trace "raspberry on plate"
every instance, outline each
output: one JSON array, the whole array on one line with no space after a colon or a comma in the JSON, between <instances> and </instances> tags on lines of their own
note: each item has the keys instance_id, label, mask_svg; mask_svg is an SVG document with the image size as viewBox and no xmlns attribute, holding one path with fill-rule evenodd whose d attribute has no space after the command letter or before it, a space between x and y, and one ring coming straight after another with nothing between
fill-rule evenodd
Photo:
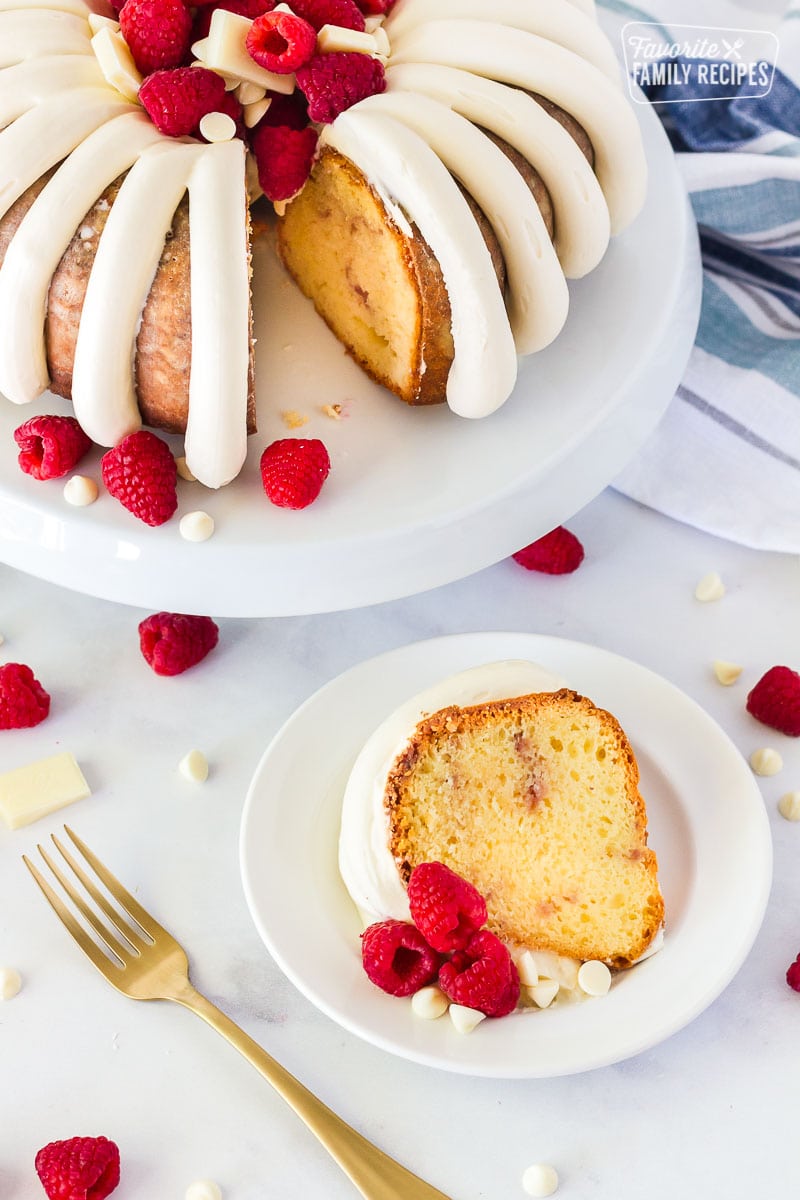
<instances>
[{"instance_id":1,"label":"raspberry on plate","mask_svg":"<svg viewBox=\"0 0 800 1200\"><path fill-rule=\"evenodd\" d=\"M256 161L260 185L266 197L273 202L290 200L301 190L309 176L317 145L318 135L312 127L297 129L283 125L274 125L264 120L253 133L250 140L251 148ZM265 116L269 117L270 109Z\"/></svg>"},{"instance_id":2,"label":"raspberry on plate","mask_svg":"<svg viewBox=\"0 0 800 1200\"><path fill-rule=\"evenodd\" d=\"M290 74L307 63L314 53L316 42L316 31L310 23L292 13L278 12L269 12L255 19L247 34L246 47L251 58L261 67L278 74Z\"/></svg>"},{"instance_id":3,"label":"raspberry on plate","mask_svg":"<svg viewBox=\"0 0 800 1200\"><path fill-rule=\"evenodd\" d=\"M554 575L571 573L579 567L584 558L584 549L579 539L563 526L558 526L547 534L512 555L513 559L528 570Z\"/></svg>"},{"instance_id":4,"label":"raspberry on plate","mask_svg":"<svg viewBox=\"0 0 800 1200\"><path fill-rule=\"evenodd\" d=\"M75 467L93 445L74 416L44 415L31 418L14 431L14 438L20 449L18 460L21 470L38 480L44 480L62 477Z\"/></svg>"},{"instance_id":5,"label":"raspberry on plate","mask_svg":"<svg viewBox=\"0 0 800 1200\"><path fill-rule=\"evenodd\" d=\"M173 676L181 673L200 662L217 645L219 633L217 624L209 617L160 612L148 617L139 624L140 649L144 657L155 673L164 676Z\"/></svg>"},{"instance_id":6,"label":"raspberry on plate","mask_svg":"<svg viewBox=\"0 0 800 1200\"><path fill-rule=\"evenodd\" d=\"M420 932L410 923L392 919L371 924L362 935L362 961L365 971L371 982L389 994L402 997L409 996L435 980L441 961L440 955L431 947Z\"/></svg>"},{"instance_id":7,"label":"raspberry on plate","mask_svg":"<svg viewBox=\"0 0 800 1200\"><path fill-rule=\"evenodd\" d=\"M384 64L380 60L357 52L342 51L316 55L296 73L297 84L307 97L309 117L313 122L330 123L342 112L369 96L384 92L386 87Z\"/></svg>"},{"instance_id":8,"label":"raspberry on plate","mask_svg":"<svg viewBox=\"0 0 800 1200\"><path fill-rule=\"evenodd\" d=\"M49 1200L103 1200L117 1187L120 1177L120 1157L117 1145L106 1137L76 1137L50 1143L38 1151L35 1160L35 1168Z\"/></svg>"},{"instance_id":9,"label":"raspberry on plate","mask_svg":"<svg viewBox=\"0 0 800 1200\"><path fill-rule=\"evenodd\" d=\"M761 723L794 738L800 736L800 674L787 666L778 665L769 669L761 678L747 696L746 710Z\"/></svg>"},{"instance_id":10,"label":"raspberry on plate","mask_svg":"<svg viewBox=\"0 0 800 1200\"><path fill-rule=\"evenodd\" d=\"M318 439L285 438L277 440L269 445L261 455L260 466L263 486L267 496L276 506L294 509L304 509L317 498L330 469L330 460L324 444Z\"/></svg>"},{"instance_id":11,"label":"raspberry on plate","mask_svg":"<svg viewBox=\"0 0 800 1200\"><path fill-rule=\"evenodd\" d=\"M487 920L487 910L484 898L475 887L441 862L426 862L414 868L408 881L408 898L412 920L431 946L443 954L464 948L472 936Z\"/></svg>"},{"instance_id":12,"label":"raspberry on plate","mask_svg":"<svg viewBox=\"0 0 800 1200\"><path fill-rule=\"evenodd\" d=\"M222 111L226 101L225 83L220 74L203 67L182 67L170 70L157 70L145 78L139 90L139 99L158 131L168 136L182 137L196 132L203 116L216 111Z\"/></svg>"},{"instance_id":13,"label":"raspberry on plate","mask_svg":"<svg viewBox=\"0 0 800 1200\"><path fill-rule=\"evenodd\" d=\"M50 707L50 696L35 677L30 667L24 664L12 662L0 666L0 730L27 728L40 724L48 715Z\"/></svg>"},{"instance_id":14,"label":"raspberry on plate","mask_svg":"<svg viewBox=\"0 0 800 1200\"><path fill-rule=\"evenodd\" d=\"M181 0L126 0L119 14L121 32L142 75L147 75L156 70L179 66L187 56L192 38L192 18L189 7Z\"/></svg>"},{"instance_id":15,"label":"raspberry on plate","mask_svg":"<svg viewBox=\"0 0 800 1200\"><path fill-rule=\"evenodd\" d=\"M517 969L506 946L488 930L484 929L473 935L464 950L456 951L450 960L443 964L439 972L439 986L451 1002L480 1011L493 1018L509 1014L516 1006L520 993L520 984Z\"/></svg>"},{"instance_id":16,"label":"raspberry on plate","mask_svg":"<svg viewBox=\"0 0 800 1200\"><path fill-rule=\"evenodd\" d=\"M127 436L104 455L101 461L102 478L107 490L130 512L148 525L157 526L167 521L177 509L177 469L174 457L165 442L149 431L141 430Z\"/></svg>"}]
</instances>

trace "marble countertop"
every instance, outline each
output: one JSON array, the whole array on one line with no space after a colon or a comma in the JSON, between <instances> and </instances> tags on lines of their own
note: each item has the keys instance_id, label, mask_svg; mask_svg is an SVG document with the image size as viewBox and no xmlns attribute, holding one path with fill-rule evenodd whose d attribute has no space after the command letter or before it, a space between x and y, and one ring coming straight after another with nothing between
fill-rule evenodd
<instances>
[{"instance_id":1,"label":"marble countertop","mask_svg":"<svg viewBox=\"0 0 800 1200\"><path fill-rule=\"evenodd\" d=\"M569 522L586 546L586 561L574 575L555 579L527 573L509 560L464 581L403 601L339 614L268 620L220 620L220 645L202 665L173 680L156 677L140 657L136 627L144 612L78 595L0 566L0 661L28 662L53 696L51 717L36 729L0 734L0 767L4 770L68 748L82 765L94 794L60 814L14 832L0 827L0 965L18 968L25 984L17 997L0 1004L0 1198L34 1200L43 1195L32 1165L37 1149L52 1139L103 1133L119 1144L123 1161L119 1200L179 1198L196 1178L215 1178L228 1200L316 1194L347 1200L357 1193L300 1122L252 1069L198 1020L175 1005L135 1003L112 990L78 952L38 894L20 859L67 819L186 945L197 985L347 1121L455 1200L522 1198L522 1172L537 1160L557 1166L563 1200L652 1200L680 1194L712 1198L780 1195L796 1171L797 1115L800 1098L800 997L784 984L785 969L800 949L800 826L779 816L777 798L800 787L800 742L769 731L745 714L745 693L765 669L779 662L800 667L800 561L718 541L606 491ZM747 961L721 996L687 1028L629 1061L580 1075L530 1082L464 1078L403 1061L361 1041L316 1010L282 975L259 940L245 904L238 868L238 826L249 780L268 741L299 703L343 670L376 653L442 633L505 629L567 637L621 653L671 680L713 715L744 755L769 744L783 754L784 770L759 781L774 840L774 882L764 924ZM195 745L208 755L212 774L204 785L190 784L176 771L179 759ZM728 588L722 600L702 605L693 596L699 578L717 570ZM715 658L734 660L746 668L738 684L723 689L710 668Z\"/></svg>"}]
</instances>

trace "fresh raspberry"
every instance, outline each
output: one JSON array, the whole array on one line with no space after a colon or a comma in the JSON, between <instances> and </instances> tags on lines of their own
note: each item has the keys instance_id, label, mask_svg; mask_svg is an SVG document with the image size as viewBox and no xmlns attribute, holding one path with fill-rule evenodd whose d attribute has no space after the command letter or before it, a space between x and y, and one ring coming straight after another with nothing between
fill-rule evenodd
<instances>
[{"instance_id":1,"label":"fresh raspberry","mask_svg":"<svg viewBox=\"0 0 800 1200\"><path fill-rule=\"evenodd\" d=\"M109 1139L102 1137L77 1137L50 1143L36 1153L35 1168L49 1200L103 1200L117 1187L120 1177L120 1157L117 1145Z\"/></svg>"},{"instance_id":2,"label":"fresh raspberry","mask_svg":"<svg viewBox=\"0 0 800 1200\"><path fill-rule=\"evenodd\" d=\"M294 13L308 22L318 31L325 25L329 24L363 32L365 28L364 17L354 0L292 0L291 8Z\"/></svg>"},{"instance_id":3,"label":"fresh raspberry","mask_svg":"<svg viewBox=\"0 0 800 1200\"><path fill-rule=\"evenodd\" d=\"M271 12L258 17L251 26L246 36L246 48L251 58L259 65L267 70L280 74L291 74L308 62L314 53L316 42L316 31L308 22L293 14L282 12Z\"/></svg>"},{"instance_id":4,"label":"fresh raspberry","mask_svg":"<svg viewBox=\"0 0 800 1200\"><path fill-rule=\"evenodd\" d=\"M0 729L15 729L32 727L42 722L48 715L50 707L50 697L33 674L28 665L12 662L0 666Z\"/></svg>"},{"instance_id":5,"label":"fresh raspberry","mask_svg":"<svg viewBox=\"0 0 800 1200\"><path fill-rule=\"evenodd\" d=\"M215 622L209 617L160 612L148 617L139 624L140 649L144 657L157 675L172 676L180 674L203 660L217 644L219 631Z\"/></svg>"},{"instance_id":6,"label":"fresh raspberry","mask_svg":"<svg viewBox=\"0 0 800 1200\"><path fill-rule=\"evenodd\" d=\"M330 460L324 444L318 439L284 438L271 443L263 452L260 462L262 481L265 492L272 503L280 507L295 509L305 508L317 498L330 469Z\"/></svg>"},{"instance_id":7,"label":"fresh raspberry","mask_svg":"<svg viewBox=\"0 0 800 1200\"><path fill-rule=\"evenodd\" d=\"M771 668L764 674L747 696L746 705L747 711L760 722L789 736L800 737L800 674L786 666L779 665Z\"/></svg>"},{"instance_id":8,"label":"fresh raspberry","mask_svg":"<svg viewBox=\"0 0 800 1200\"><path fill-rule=\"evenodd\" d=\"M296 88L291 94L285 95L268 91L266 95L270 100L269 107L256 128L255 134L264 126L282 126L295 130L303 130L308 126L309 122L306 98L300 90Z\"/></svg>"},{"instance_id":9,"label":"fresh raspberry","mask_svg":"<svg viewBox=\"0 0 800 1200\"><path fill-rule=\"evenodd\" d=\"M297 84L307 97L309 104L308 110L311 120L322 123L331 123L340 113L369 96L383 92L386 86L384 65L380 60L358 52L334 52L316 55L296 73Z\"/></svg>"},{"instance_id":10,"label":"fresh raspberry","mask_svg":"<svg viewBox=\"0 0 800 1200\"><path fill-rule=\"evenodd\" d=\"M554 575L571 573L576 570L584 559L584 549L578 538L563 526L558 526L547 534L512 555L513 559L528 570Z\"/></svg>"},{"instance_id":11,"label":"fresh raspberry","mask_svg":"<svg viewBox=\"0 0 800 1200\"><path fill-rule=\"evenodd\" d=\"M487 920L487 910L484 898L475 887L441 862L425 862L414 868L408 881L408 898L412 920L433 948L444 953L464 948L472 936Z\"/></svg>"},{"instance_id":12,"label":"fresh raspberry","mask_svg":"<svg viewBox=\"0 0 800 1200\"><path fill-rule=\"evenodd\" d=\"M519 998L520 986L517 970L506 946L487 929L474 933L464 950L456 951L450 960L442 965L439 972L439 987L452 1002L480 1011L491 1017L505 1016L515 1008Z\"/></svg>"},{"instance_id":13,"label":"fresh raspberry","mask_svg":"<svg viewBox=\"0 0 800 1200\"><path fill-rule=\"evenodd\" d=\"M149 525L158 526L170 519L177 507L177 470L174 458L165 442L148 431L140 430L123 438L117 446L106 452L101 461L102 479L109 493L134 515Z\"/></svg>"},{"instance_id":14,"label":"fresh raspberry","mask_svg":"<svg viewBox=\"0 0 800 1200\"><path fill-rule=\"evenodd\" d=\"M201 118L211 112L222 111L226 100L224 80L214 71L201 67L183 67L175 69L155 71L144 80L139 91L139 99L159 132L168 136L181 137L197 132Z\"/></svg>"},{"instance_id":15,"label":"fresh raspberry","mask_svg":"<svg viewBox=\"0 0 800 1200\"><path fill-rule=\"evenodd\" d=\"M195 14L192 37L192 43L202 39L208 35L214 11L222 9L247 18L253 20L267 12L272 11L279 0L212 0L212 2L204 5L197 10Z\"/></svg>"},{"instance_id":16,"label":"fresh raspberry","mask_svg":"<svg viewBox=\"0 0 800 1200\"><path fill-rule=\"evenodd\" d=\"M371 16L388 14L394 6L395 0L357 0L358 6L364 15Z\"/></svg>"},{"instance_id":17,"label":"fresh raspberry","mask_svg":"<svg viewBox=\"0 0 800 1200\"><path fill-rule=\"evenodd\" d=\"M142 75L148 75L156 70L177 67L184 61L190 48L192 36L192 17L189 9L183 0L127 0L119 14L121 32Z\"/></svg>"},{"instance_id":18,"label":"fresh raspberry","mask_svg":"<svg viewBox=\"0 0 800 1200\"><path fill-rule=\"evenodd\" d=\"M370 925L362 935L362 962L366 973L371 981L384 991L396 996L409 996L433 981L436 977L441 961L439 954L429 945L421 933L411 923L390 919Z\"/></svg>"},{"instance_id":19,"label":"fresh raspberry","mask_svg":"<svg viewBox=\"0 0 800 1200\"><path fill-rule=\"evenodd\" d=\"M789 986L797 992L800 992L800 954L789 967L786 973L786 980Z\"/></svg>"},{"instance_id":20,"label":"fresh raspberry","mask_svg":"<svg viewBox=\"0 0 800 1200\"><path fill-rule=\"evenodd\" d=\"M317 145L318 136L315 130L309 126L298 130L286 126L261 123L251 136L250 143L257 167L259 182L265 196L273 202L290 200L300 191L309 177Z\"/></svg>"},{"instance_id":21,"label":"fresh raspberry","mask_svg":"<svg viewBox=\"0 0 800 1200\"><path fill-rule=\"evenodd\" d=\"M61 477L73 469L93 445L75 418L67 416L46 415L32 418L14 430L14 438L20 448L18 462L23 471L38 480L44 480Z\"/></svg>"}]
</instances>

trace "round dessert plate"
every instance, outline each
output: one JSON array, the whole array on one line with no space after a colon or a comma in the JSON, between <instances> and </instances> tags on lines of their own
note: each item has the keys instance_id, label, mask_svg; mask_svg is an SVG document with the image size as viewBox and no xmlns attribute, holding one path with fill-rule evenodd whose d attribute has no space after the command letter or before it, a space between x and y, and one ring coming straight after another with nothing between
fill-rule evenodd
<instances>
[{"instance_id":1,"label":"round dessert plate","mask_svg":"<svg viewBox=\"0 0 800 1200\"><path fill-rule=\"evenodd\" d=\"M763 919L771 880L771 841L763 801L747 764L727 736L698 705L666 680L629 660L585 644L528 634L488 633L453 636L412 644L357 665L318 691L287 722L265 752L250 787L243 814L240 845L243 886L255 924L270 953L291 981L317 1006L347 1030L392 1053L428 1065L470 1075L531 1078L576 1073L626 1059L662 1041L697 1017L724 990L747 955ZM400 704L434 683L467 668L504 659L527 659L537 662L616 715L631 740L641 771L641 790L648 808L649 842L657 853L666 913L664 948L616 978L607 997L485 1021L470 1036L459 1034L447 1018L429 1022L414 1017L409 1000L388 996L369 982L361 967L358 915L338 873L338 837L342 795L353 761L374 728Z\"/></svg>"},{"instance_id":2,"label":"round dessert plate","mask_svg":"<svg viewBox=\"0 0 800 1200\"><path fill-rule=\"evenodd\" d=\"M361 374L277 263L270 237L261 238L254 252L258 433L251 437L248 459L238 480L217 492L180 480L178 516L156 530L141 523L103 491L91 507L74 509L64 501L62 481L38 482L18 470L13 429L38 412L70 412L68 404L48 395L22 408L0 399L0 561L72 589L131 605L221 616L259 617L335 611L395 599L444 584L491 565L572 516L620 473L656 425L676 389L692 346L698 319L701 275L695 228L673 155L657 117L646 104L637 104L652 181L644 210L587 278L570 283L570 311L565 329L548 350L522 361L516 390L500 411L478 422L457 417L444 406L412 410ZM320 498L302 513L278 509L267 502L260 485L259 456L269 442L283 436L319 437L327 444L333 466ZM180 538L179 517L193 510L207 511L217 523L213 538L199 545ZM79 467L99 482L99 450ZM181 439L171 439L175 453L181 453Z\"/></svg>"}]
</instances>

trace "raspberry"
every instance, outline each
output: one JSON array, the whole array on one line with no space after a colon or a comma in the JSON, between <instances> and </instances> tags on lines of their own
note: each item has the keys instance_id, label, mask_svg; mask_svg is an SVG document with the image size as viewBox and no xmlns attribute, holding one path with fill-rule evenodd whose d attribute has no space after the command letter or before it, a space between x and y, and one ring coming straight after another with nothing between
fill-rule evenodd
<instances>
[{"instance_id":1,"label":"raspberry","mask_svg":"<svg viewBox=\"0 0 800 1200\"><path fill-rule=\"evenodd\" d=\"M119 14L120 28L138 68L143 75L148 75L156 70L177 67L187 57L192 37L192 18L188 6L181 0L127 0Z\"/></svg>"},{"instance_id":2,"label":"raspberry","mask_svg":"<svg viewBox=\"0 0 800 1200\"><path fill-rule=\"evenodd\" d=\"M259 17L254 21L247 34L246 47L250 56L257 64L270 71L280 74L290 74L307 63L314 53L316 42L316 31L306 20L289 13L270 12Z\"/></svg>"},{"instance_id":3,"label":"raspberry","mask_svg":"<svg viewBox=\"0 0 800 1200\"><path fill-rule=\"evenodd\" d=\"M790 736L800 736L800 675L789 667L779 665L771 668L764 674L747 696L746 710L761 723Z\"/></svg>"},{"instance_id":4,"label":"raspberry","mask_svg":"<svg viewBox=\"0 0 800 1200\"><path fill-rule=\"evenodd\" d=\"M789 986L797 992L800 992L800 954L789 967L786 973L786 980Z\"/></svg>"},{"instance_id":5,"label":"raspberry","mask_svg":"<svg viewBox=\"0 0 800 1200\"><path fill-rule=\"evenodd\" d=\"M74 1137L66 1140L49 1143L36 1154L35 1169L50 1200L103 1200L117 1187L120 1177L120 1158L118 1148L115 1143L102 1137Z\"/></svg>"},{"instance_id":6,"label":"raspberry","mask_svg":"<svg viewBox=\"0 0 800 1200\"><path fill-rule=\"evenodd\" d=\"M0 666L0 729L15 729L32 727L42 722L48 715L50 707L50 697L33 674L28 665L12 662Z\"/></svg>"},{"instance_id":7,"label":"raspberry","mask_svg":"<svg viewBox=\"0 0 800 1200\"><path fill-rule=\"evenodd\" d=\"M584 549L578 538L563 526L558 526L547 534L512 555L513 559L528 570L554 575L573 573L584 559Z\"/></svg>"},{"instance_id":8,"label":"raspberry","mask_svg":"<svg viewBox=\"0 0 800 1200\"><path fill-rule=\"evenodd\" d=\"M439 972L439 987L452 1002L478 1010L491 1017L504 1016L514 1009L519 998L520 986L516 967L506 946L487 929L474 933L464 950L456 951L450 960L442 965Z\"/></svg>"},{"instance_id":9,"label":"raspberry","mask_svg":"<svg viewBox=\"0 0 800 1200\"><path fill-rule=\"evenodd\" d=\"M250 144L257 164L259 183L266 197L273 202L292 199L302 188L309 176L316 149L318 136L315 130L309 126L299 130L282 125L272 125L265 122L260 124L251 137Z\"/></svg>"},{"instance_id":10,"label":"raspberry","mask_svg":"<svg viewBox=\"0 0 800 1200\"><path fill-rule=\"evenodd\" d=\"M354 0L293 0L291 7L294 13L308 22L317 32L327 23L363 32L365 28L364 17Z\"/></svg>"},{"instance_id":11,"label":"raspberry","mask_svg":"<svg viewBox=\"0 0 800 1200\"><path fill-rule=\"evenodd\" d=\"M330 469L330 460L324 444L318 439L285 438L275 441L266 448L261 456L260 465L263 487L268 498L277 506L293 509L305 508L317 498Z\"/></svg>"},{"instance_id":12,"label":"raspberry","mask_svg":"<svg viewBox=\"0 0 800 1200\"><path fill-rule=\"evenodd\" d=\"M140 430L126 437L104 455L101 461L102 478L107 489L125 508L147 524L153 526L161 525L173 515L177 507L177 470L175 461L166 443L148 431Z\"/></svg>"},{"instance_id":13,"label":"raspberry","mask_svg":"<svg viewBox=\"0 0 800 1200\"><path fill-rule=\"evenodd\" d=\"M139 624L140 649L144 657L157 675L172 676L180 674L203 660L217 644L219 631L215 622L209 617L160 612L148 617Z\"/></svg>"},{"instance_id":14,"label":"raspberry","mask_svg":"<svg viewBox=\"0 0 800 1200\"><path fill-rule=\"evenodd\" d=\"M381 61L357 52L335 52L315 55L306 66L299 69L296 74L297 83L308 99L310 120L322 123L331 123L339 114L366 97L383 92L386 86L384 66Z\"/></svg>"},{"instance_id":15,"label":"raspberry","mask_svg":"<svg viewBox=\"0 0 800 1200\"><path fill-rule=\"evenodd\" d=\"M20 448L18 462L23 471L38 480L44 480L61 477L69 472L91 448L92 443L74 417L47 415L32 418L14 430L14 438Z\"/></svg>"},{"instance_id":16,"label":"raspberry","mask_svg":"<svg viewBox=\"0 0 800 1200\"><path fill-rule=\"evenodd\" d=\"M358 5L363 14L370 16L388 14L394 6L395 0L357 0Z\"/></svg>"},{"instance_id":17,"label":"raspberry","mask_svg":"<svg viewBox=\"0 0 800 1200\"><path fill-rule=\"evenodd\" d=\"M224 80L214 71L200 67L195 68L184 67L171 70L156 70L143 81L139 91L139 99L159 132L168 136L181 137L197 132L200 121L207 113L223 110L226 100Z\"/></svg>"},{"instance_id":18,"label":"raspberry","mask_svg":"<svg viewBox=\"0 0 800 1200\"><path fill-rule=\"evenodd\" d=\"M412 920L433 948L444 953L464 948L474 933L487 921L487 910L485 900L475 887L441 862L427 862L419 865L412 871L408 884L408 896Z\"/></svg>"},{"instance_id":19,"label":"raspberry","mask_svg":"<svg viewBox=\"0 0 800 1200\"><path fill-rule=\"evenodd\" d=\"M304 130L309 123L306 98L300 90L296 88L290 95L285 95L268 91L267 96L270 100L270 106L256 129L256 133L264 126L282 126L295 130Z\"/></svg>"},{"instance_id":20,"label":"raspberry","mask_svg":"<svg viewBox=\"0 0 800 1200\"><path fill-rule=\"evenodd\" d=\"M362 935L362 962L366 973L371 981L385 992L397 996L409 996L433 981L436 977L441 961L440 957L426 941L422 934L412 925L406 922L390 919L370 925Z\"/></svg>"}]
</instances>

